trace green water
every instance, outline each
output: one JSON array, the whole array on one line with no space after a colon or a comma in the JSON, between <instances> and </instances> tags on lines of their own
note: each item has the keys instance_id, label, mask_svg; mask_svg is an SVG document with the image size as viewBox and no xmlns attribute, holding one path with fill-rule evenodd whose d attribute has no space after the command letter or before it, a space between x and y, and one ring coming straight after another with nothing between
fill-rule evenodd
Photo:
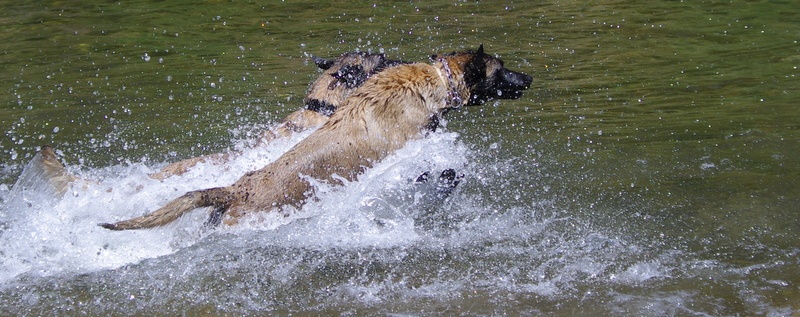
<instances>
[{"instance_id":1,"label":"green water","mask_svg":"<svg viewBox=\"0 0 800 317\"><path fill-rule=\"evenodd\" d=\"M670 278L643 285L588 283L569 291L591 295L551 299L507 290L481 293L448 304L423 302L421 312L454 306L463 308L451 314L522 312L566 315L627 313L653 315L797 315L800 310L800 112L796 106L800 96L800 7L790 1L674 2L554 2L517 1L335 2L141 1L113 2L5 2L0 17L0 127L6 136L0 142L1 181L10 187L40 144L54 144L69 165L85 169L135 162L154 164L227 149L233 139L245 139L300 106L307 84L319 74L308 56L332 57L349 50L384 52L393 59L423 61L432 53L484 46L505 61L508 68L531 74L535 83L522 99L497 103L452 114L446 129L459 133L462 141L481 152L475 159L489 170L499 161L512 165L500 186L467 189L498 206L514 195L551 200L555 210L571 210L573 216L609 232L639 239L657 250L679 250L697 260L718 263L732 270L704 272L696 263L673 267ZM328 312L344 307L360 313L383 311L347 303L327 307ZM384 306L396 311L417 311L387 298ZM671 302L668 294L689 294L692 300ZM194 311L215 311L210 307L194 307ZM612 294L628 294L628 302Z\"/></svg>"}]
</instances>

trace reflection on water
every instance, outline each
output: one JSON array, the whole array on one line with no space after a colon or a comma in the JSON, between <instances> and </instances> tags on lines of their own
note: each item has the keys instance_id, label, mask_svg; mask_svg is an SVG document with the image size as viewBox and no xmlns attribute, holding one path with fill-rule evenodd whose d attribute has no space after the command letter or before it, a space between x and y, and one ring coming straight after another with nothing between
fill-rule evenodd
<instances>
[{"instance_id":1,"label":"reflection on water","mask_svg":"<svg viewBox=\"0 0 800 317\"><path fill-rule=\"evenodd\" d=\"M800 146L797 79L800 62L797 27L800 11L792 2L702 3L508 3L462 2L317 4L313 3L61 3L8 3L3 14L0 126L8 137L0 140L2 175L0 221L0 311L4 314L111 314L349 312L359 314L476 314L509 313L568 315L791 315L800 312L798 192ZM330 189L295 217L269 219L253 227L206 232L190 225L203 219L200 212L170 228L121 234L101 231L94 223L140 214L187 190L231 183L254 165L271 161L298 139L251 151L228 167L203 167L188 176L156 182L144 175L168 161L233 148L300 105L307 83L317 74L309 55L334 56L349 50L381 51L396 59L423 61L434 52L476 47L481 42L510 67L534 75L534 85L521 100L505 101L450 114L445 133L414 143L343 189ZM434 229L418 227L403 213L416 205L388 196L407 190L408 180L423 171L455 167L468 176L444 209L447 213ZM72 171L99 182L73 189L63 200L48 200L46 190L32 190L23 201L10 189L41 144L55 144Z\"/></svg>"}]
</instances>

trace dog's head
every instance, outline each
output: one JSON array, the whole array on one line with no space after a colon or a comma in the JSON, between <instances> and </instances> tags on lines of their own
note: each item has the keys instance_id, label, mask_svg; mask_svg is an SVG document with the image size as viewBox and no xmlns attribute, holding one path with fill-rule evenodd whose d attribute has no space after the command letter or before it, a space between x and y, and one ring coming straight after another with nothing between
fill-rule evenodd
<instances>
[{"instance_id":1,"label":"dog's head","mask_svg":"<svg viewBox=\"0 0 800 317\"><path fill-rule=\"evenodd\" d=\"M354 90L360 86L371 76L389 67L405 63L403 61L387 60L384 54L370 54L363 52L348 52L334 59L326 59L317 57L313 57L314 62L323 72L311 85L305 100L307 105L311 103L317 103L322 104L331 109L336 109Z\"/></svg>"},{"instance_id":2,"label":"dog's head","mask_svg":"<svg viewBox=\"0 0 800 317\"><path fill-rule=\"evenodd\" d=\"M456 52L440 57L436 55L432 56L433 60L441 59L446 60L453 73L448 76L461 74L463 82L469 94L466 106L479 105L494 99L517 99L521 97L524 90L528 89L532 83L532 79L529 75L519 72L512 71L504 67L503 61L484 53L482 44L477 51Z\"/></svg>"}]
</instances>

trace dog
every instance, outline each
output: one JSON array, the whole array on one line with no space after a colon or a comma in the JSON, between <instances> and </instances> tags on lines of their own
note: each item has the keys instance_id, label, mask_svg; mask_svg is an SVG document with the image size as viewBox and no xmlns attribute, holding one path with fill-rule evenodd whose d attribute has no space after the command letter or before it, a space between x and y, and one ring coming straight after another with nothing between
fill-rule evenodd
<instances>
[{"instance_id":1,"label":"dog","mask_svg":"<svg viewBox=\"0 0 800 317\"><path fill-rule=\"evenodd\" d=\"M386 59L385 54L371 54L364 52L347 52L334 59L327 59L316 57L312 58L316 66L324 71L310 86L304 101L304 107L290 114L275 128L265 131L257 140L256 147L278 138L287 137L294 133L305 131L313 127L321 126L336 110L348 96L368 78L386 68L405 63L404 61ZM171 176L183 174L198 163L210 162L220 164L226 162L239 153L233 152L214 154L182 160L168 165L149 176L155 179L164 179Z\"/></svg>"},{"instance_id":2,"label":"dog","mask_svg":"<svg viewBox=\"0 0 800 317\"><path fill-rule=\"evenodd\" d=\"M532 82L532 78L526 74L505 69L502 61L485 53L482 44L477 51L467 51L431 56L431 64L421 63L403 64L389 68L370 77L350 95L325 124L273 162L258 170L247 173L230 186L191 191L173 200L152 213L119 222L98 224L106 229L119 230L150 228L162 226L197 208L213 207L207 224L215 225L221 222L232 226L249 213L278 210L288 206L299 209L315 192L308 178L336 185L342 185L344 180L351 181L374 164L404 146L408 141L421 138L435 126L443 112L467 106L479 105L493 99L518 99Z\"/></svg>"}]
</instances>

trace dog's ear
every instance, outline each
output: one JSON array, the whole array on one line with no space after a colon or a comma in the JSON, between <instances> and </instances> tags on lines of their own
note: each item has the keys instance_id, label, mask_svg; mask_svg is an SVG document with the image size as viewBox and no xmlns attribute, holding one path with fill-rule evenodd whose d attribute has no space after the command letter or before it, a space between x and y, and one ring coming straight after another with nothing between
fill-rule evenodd
<instances>
[{"instance_id":1,"label":"dog's ear","mask_svg":"<svg viewBox=\"0 0 800 317\"><path fill-rule=\"evenodd\" d=\"M490 83L489 77L487 73L487 66L486 55L483 50L483 44L478 49L478 50L469 54L471 57L463 67L464 79L465 84L472 89L469 100L468 105L477 105L486 102L485 91Z\"/></svg>"},{"instance_id":2,"label":"dog's ear","mask_svg":"<svg viewBox=\"0 0 800 317\"><path fill-rule=\"evenodd\" d=\"M312 58L314 62L320 69L325 70L329 69L332 65L333 67L334 61L332 60L328 60L319 57L313 56Z\"/></svg>"},{"instance_id":3,"label":"dog's ear","mask_svg":"<svg viewBox=\"0 0 800 317\"><path fill-rule=\"evenodd\" d=\"M473 58L467 67L467 70L477 72L473 75L482 74L479 76L481 80L485 77L485 73L486 63L485 59L486 55L483 48L483 44L481 44L478 49L475 53Z\"/></svg>"}]
</instances>

